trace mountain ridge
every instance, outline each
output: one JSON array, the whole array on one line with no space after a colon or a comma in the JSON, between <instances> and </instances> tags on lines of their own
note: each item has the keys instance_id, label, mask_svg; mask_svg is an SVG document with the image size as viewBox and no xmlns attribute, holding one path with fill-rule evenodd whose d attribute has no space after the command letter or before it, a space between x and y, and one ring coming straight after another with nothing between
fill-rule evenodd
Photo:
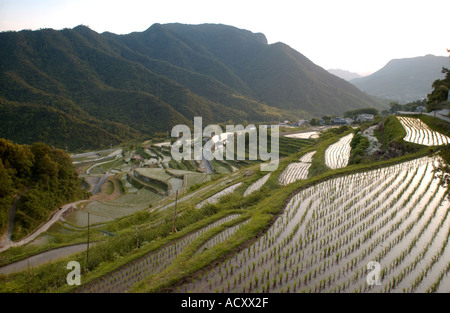
<instances>
[{"instance_id":1,"label":"mountain ridge","mask_svg":"<svg viewBox=\"0 0 450 313\"><path fill-rule=\"evenodd\" d=\"M442 67L447 67L450 65L448 57L428 54L428 55L410 58L392 59L382 68L371 75L349 81L363 91L377 97L398 101L401 103L406 103L426 98L427 94L431 92L432 88L432 83L437 79L445 77L441 72Z\"/></svg>"},{"instance_id":2,"label":"mountain ridge","mask_svg":"<svg viewBox=\"0 0 450 313\"><path fill-rule=\"evenodd\" d=\"M147 138L159 132L165 133L178 124L192 125L193 116L202 116L205 123L234 122L268 122L291 118L305 118L330 114L339 114L350 109L383 105L350 84L330 74L284 43L268 44L265 35L220 24L186 25L182 24L154 24L145 31L121 35L106 32L99 34L85 26L78 26L72 29L11 32L0 33L0 109L3 113L0 137L12 134L5 127L23 127L22 135L14 138L18 143L27 143L40 138L59 147L68 145L70 149L87 149L121 143L118 137L127 140ZM42 120L42 126L46 126L46 134L34 134L31 114L25 119L21 112L28 111L38 116L66 113L60 119L69 121L73 128L83 128L87 122L94 133L103 133L92 141L77 137L65 144L51 131L59 128L52 122ZM68 129L60 128L62 138L71 138Z\"/></svg>"}]
</instances>

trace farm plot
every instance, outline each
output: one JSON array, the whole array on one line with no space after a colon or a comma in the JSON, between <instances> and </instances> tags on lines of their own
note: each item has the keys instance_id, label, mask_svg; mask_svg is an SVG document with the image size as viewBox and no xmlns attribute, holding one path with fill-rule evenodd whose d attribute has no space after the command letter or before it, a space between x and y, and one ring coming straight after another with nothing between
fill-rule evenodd
<instances>
[{"instance_id":1,"label":"farm plot","mask_svg":"<svg viewBox=\"0 0 450 313\"><path fill-rule=\"evenodd\" d=\"M434 146L445 145L450 144L450 137L447 136L435 131L431 130L428 125L421 121L420 119L408 117L398 117L407 134L404 138L405 141L422 145L430 146Z\"/></svg>"},{"instance_id":2,"label":"farm plot","mask_svg":"<svg viewBox=\"0 0 450 313\"><path fill-rule=\"evenodd\" d=\"M300 162L290 163L286 168L280 175L279 181L281 185L285 186L298 180L307 179L309 174L309 169L311 165L311 161L313 156L315 155L316 151L315 151L304 154L300 159L299 158Z\"/></svg>"},{"instance_id":3,"label":"farm plot","mask_svg":"<svg viewBox=\"0 0 450 313\"><path fill-rule=\"evenodd\" d=\"M349 143L352 141L354 134L350 134L344 137L343 137L337 142L331 145L326 149L325 154L325 165L332 169L342 168L347 166L350 155L351 148Z\"/></svg>"},{"instance_id":4,"label":"farm plot","mask_svg":"<svg viewBox=\"0 0 450 313\"><path fill-rule=\"evenodd\" d=\"M267 181L270 177L271 173L267 174L263 177L248 187L246 191L244 192L243 196L245 197L259 190Z\"/></svg>"},{"instance_id":5,"label":"farm plot","mask_svg":"<svg viewBox=\"0 0 450 313\"><path fill-rule=\"evenodd\" d=\"M178 187L178 190L182 190L186 191L187 190L192 186L196 184L202 183L210 179L208 175L201 173L191 171L168 168L169 169L165 169L166 173L173 176L175 178L181 179L182 183L181 187Z\"/></svg>"},{"instance_id":6,"label":"farm plot","mask_svg":"<svg viewBox=\"0 0 450 313\"><path fill-rule=\"evenodd\" d=\"M300 139L317 139L319 136L319 132L314 131L312 132L308 132L300 133L285 135L284 137Z\"/></svg>"},{"instance_id":7,"label":"farm plot","mask_svg":"<svg viewBox=\"0 0 450 313\"><path fill-rule=\"evenodd\" d=\"M283 213L262 237L247 248L227 259L207 273L189 283L180 291L225 292L402 292L429 291L450 292L448 282L450 246L450 208L445 189L441 184L434 170L440 159L427 157L389 167L332 179L300 191L289 201ZM366 267L373 260L380 264L380 285L367 284L370 269Z\"/></svg>"},{"instance_id":8,"label":"farm plot","mask_svg":"<svg viewBox=\"0 0 450 313\"><path fill-rule=\"evenodd\" d=\"M184 190L189 190L189 188L197 184L203 183L204 182L210 179L210 177L204 174L200 173L195 173L191 172L184 175L184 184L183 186Z\"/></svg>"},{"instance_id":9,"label":"farm plot","mask_svg":"<svg viewBox=\"0 0 450 313\"><path fill-rule=\"evenodd\" d=\"M162 196L144 188L140 190L136 190L131 185L127 188L129 192L114 200L106 202L94 201L88 204L82 211L78 210L73 211L69 215L65 217L65 220L74 225L81 227L87 227L87 212L91 213L90 218L90 223L91 225L109 222L121 217L127 216L139 211L146 209L150 204L154 204L162 200Z\"/></svg>"},{"instance_id":10,"label":"farm plot","mask_svg":"<svg viewBox=\"0 0 450 313\"><path fill-rule=\"evenodd\" d=\"M159 273L166 269L186 247L203 234L214 228L238 218L240 214L234 214L223 218L203 228L165 246L142 257L127 265L122 268L110 273L94 282L88 284L80 288L77 292L82 293L110 293L108 292L121 293L126 292L136 284L152 274ZM221 239L225 240L226 236Z\"/></svg>"},{"instance_id":11,"label":"farm plot","mask_svg":"<svg viewBox=\"0 0 450 313\"><path fill-rule=\"evenodd\" d=\"M135 171L139 176L153 180L165 183L171 178L172 178L164 169L156 168L137 168Z\"/></svg>"},{"instance_id":12,"label":"farm plot","mask_svg":"<svg viewBox=\"0 0 450 313\"><path fill-rule=\"evenodd\" d=\"M207 204L214 204L218 202L222 197L232 193L240 186L242 185L242 182L241 182L228 187L205 200L196 205L196 209L200 209Z\"/></svg>"},{"instance_id":13,"label":"farm plot","mask_svg":"<svg viewBox=\"0 0 450 313\"><path fill-rule=\"evenodd\" d=\"M160 168L139 168L134 171L134 176L139 180L145 184L148 184L158 190L162 190L166 191L169 195L173 195L176 191L181 192L183 184L183 180L172 176L167 173L164 169Z\"/></svg>"},{"instance_id":14,"label":"farm plot","mask_svg":"<svg viewBox=\"0 0 450 313\"><path fill-rule=\"evenodd\" d=\"M298 162L293 162L295 163L290 163L286 168L281 174L279 180L280 184L284 186L285 186L298 180L305 179L308 177L309 169L311 165L310 163Z\"/></svg>"}]
</instances>

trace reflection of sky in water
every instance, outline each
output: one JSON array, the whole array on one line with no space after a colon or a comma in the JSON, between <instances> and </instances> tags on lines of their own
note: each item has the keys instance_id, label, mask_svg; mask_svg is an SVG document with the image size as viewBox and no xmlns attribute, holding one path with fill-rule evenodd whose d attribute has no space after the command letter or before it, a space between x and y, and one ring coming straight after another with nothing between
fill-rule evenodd
<instances>
[{"instance_id":1,"label":"reflection of sky in water","mask_svg":"<svg viewBox=\"0 0 450 313\"><path fill-rule=\"evenodd\" d=\"M315 132L309 132L293 134L285 135L284 137L300 139L315 139L319 137L319 133L314 131Z\"/></svg>"},{"instance_id":2,"label":"reflection of sky in water","mask_svg":"<svg viewBox=\"0 0 450 313\"><path fill-rule=\"evenodd\" d=\"M226 145L228 141L228 136L232 136L235 134L239 135L244 133L246 132L250 133L252 132L256 132L256 128L255 126L251 126L247 129L246 129L239 131L231 132L227 132L216 135L211 138L211 140L214 144L213 150L217 151L220 153L224 153L224 145Z\"/></svg>"}]
</instances>

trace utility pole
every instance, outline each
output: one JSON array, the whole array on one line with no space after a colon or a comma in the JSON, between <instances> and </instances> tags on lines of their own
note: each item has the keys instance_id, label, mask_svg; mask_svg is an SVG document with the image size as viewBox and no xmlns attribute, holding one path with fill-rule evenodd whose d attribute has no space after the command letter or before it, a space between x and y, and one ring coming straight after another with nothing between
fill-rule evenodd
<instances>
[{"instance_id":1,"label":"utility pole","mask_svg":"<svg viewBox=\"0 0 450 313\"><path fill-rule=\"evenodd\" d=\"M88 228L87 241L87 245L86 262L85 270L87 273L88 269L88 262L89 248L89 244L90 228L90 214L91 213L87 212L88 216Z\"/></svg>"},{"instance_id":2,"label":"utility pole","mask_svg":"<svg viewBox=\"0 0 450 313\"><path fill-rule=\"evenodd\" d=\"M29 293L31 293L31 278L30 265L30 261L28 256L28 272L29 288Z\"/></svg>"},{"instance_id":3,"label":"utility pole","mask_svg":"<svg viewBox=\"0 0 450 313\"><path fill-rule=\"evenodd\" d=\"M136 240L136 248L139 249L139 242L138 231L138 227L136 227L136 234L135 232Z\"/></svg>"},{"instance_id":4,"label":"utility pole","mask_svg":"<svg viewBox=\"0 0 450 313\"><path fill-rule=\"evenodd\" d=\"M178 190L176 192L176 198L174 212L173 221L172 232L177 232L175 225L176 212L177 206Z\"/></svg>"}]
</instances>

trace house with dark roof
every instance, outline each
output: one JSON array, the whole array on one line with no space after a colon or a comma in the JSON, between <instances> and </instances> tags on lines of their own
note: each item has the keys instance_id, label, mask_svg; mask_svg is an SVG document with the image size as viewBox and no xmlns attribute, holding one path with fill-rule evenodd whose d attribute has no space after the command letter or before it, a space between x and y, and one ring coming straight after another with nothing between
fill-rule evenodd
<instances>
[{"instance_id":1,"label":"house with dark roof","mask_svg":"<svg viewBox=\"0 0 450 313\"><path fill-rule=\"evenodd\" d=\"M362 114L358 115L358 116L356 120L359 122L364 122L373 121L374 117L374 115L372 114Z\"/></svg>"},{"instance_id":2,"label":"house with dark roof","mask_svg":"<svg viewBox=\"0 0 450 313\"><path fill-rule=\"evenodd\" d=\"M331 124L336 125L348 125L348 121L345 119L341 117L337 117L330 120Z\"/></svg>"}]
</instances>

